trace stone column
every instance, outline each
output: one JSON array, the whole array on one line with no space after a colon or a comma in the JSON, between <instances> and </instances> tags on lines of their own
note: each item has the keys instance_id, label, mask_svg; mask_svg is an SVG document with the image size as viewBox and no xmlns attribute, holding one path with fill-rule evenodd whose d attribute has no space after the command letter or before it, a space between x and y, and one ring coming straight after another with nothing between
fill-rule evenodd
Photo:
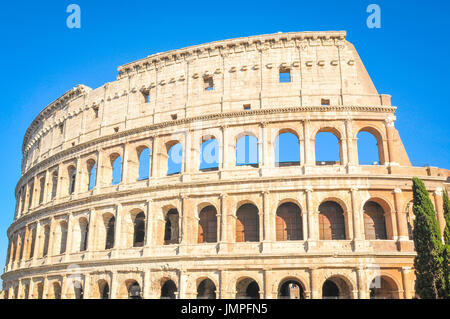
<instances>
[{"instance_id":1,"label":"stone column","mask_svg":"<svg viewBox=\"0 0 450 319\"><path fill-rule=\"evenodd\" d=\"M394 122L396 118L394 117L396 116L391 116L387 118L386 118L384 122L384 124L386 128L386 134L387 138L388 152L389 164L392 165L399 165L396 161L394 134L395 132Z\"/></svg>"},{"instance_id":2,"label":"stone column","mask_svg":"<svg viewBox=\"0 0 450 319\"><path fill-rule=\"evenodd\" d=\"M319 281L320 270L317 268L314 267L309 269L310 277L311 297L311 299L317 299L321 298L320 289L320 279Z\"/></svg>"},{"instance_id":3,"label":"stone column","mask_svg":"<svg viewBox=\"0 0 450 319\"><path fill-rule=\"evenodd\" d=\"M182 165L181 172L182 174L191 172L193 171L192 164L192 135L191 137L192 132L188 130L185 134L184 145L182 145L183 149L182 156Z\"/></svg>"},{"instance_id":4,"label":"stone column","mask_svg":"<svg viewBox=\"0 0 450 319\"><path fill-rule=\"evenodd\" d=\"M148 199L146 204L147 208L146 217L146 228L145 247L149 247L153 246L153 233L152 229L153 221L153 215L152 211L153 199Z\"/></svg>"},{"instance_id":5,"label":"stone column","mask_svg":"<svg viewBox=\"0 0 450 319\"><path fill-rule=\"evenodd\" d=\"M258 153L259 158L258 160L260 169L261 168L267 168L271 166L269 163L270 160L269 151L270 148L268 144L267 131L267 123L262 121L259 125L259 132L258 147L259 155Z\"/></svg>"},{"instance_id":6,"label":"stone column","mask_svg":"<svg viewBox=\"0 0 450 319\"><path fill-rule=\"evenodd\" d=\"M346 119L345 122L346 136L347 152L348 164L349 166L353 166L358 164L356 160L357 154L355 151L354 143L355 139L353 137L353 129L352 127L353 123L352 119Z\"/></svg>"},{"instance_id":7,"label":"stone column","mask_svg":"<svg viewBox=\"0 0 450 319\"><path fill-rule=\"evenodd\" d=\"M441 235L442 236L443 236L446 224L443 208L443 199L442 194L443 196L443 191L441 187L438 187L433 194L434 196L435 205L435 209L437 214L437 219L440 227Z\"/></svg>"},{"instance_id":8,"label":"stone column","mask_svg":"<svg viewBox=\"0 0 450 319\"><path fill-rule=\"evenodd\" d=\"M54 216L53 215L50 219L49 226L50 227L49 238L48 251L47 258L49 258L54 255L54 245L56 228L56 224Z\"/></svg>"},{"instance_id":9,"label":"stone column","mask_svg":"<svg viewBox=\"0 0 450 319\"><path fill-rule=\"evenodd\" d=\"M130 171L130 169L134 166L130 162L133 160L130 155L130 148L133 146L128 143L126 143L123 147L123 157L122 166L123 164L122 171L122 179L121 184L127 184L132 182L136 182L136 180L131 180L132 175Z\"/></svg>"},{"instance_id":10,"label":"stone column","mask_svg":"<svg viewBox=\"0 0 450 319\"><path fill-rule=\"evenodd\" d=\"M95 208L91 208L89 216L88 233L87 253L89 258L89 260L92 256L93 252L96 248L94 244L95 244L96 232L96 216L97 216Z\"/></svg>"},{"instance_id":11,"label":"stone column","mask_svg":"<svg viewBox=\"0 0 450 319\"><path fill-rule=\"evenodd\" d=\"M220 207L221 211L220 213L221 217L221 221L220 231L221 229L219 240L224 243L228 241L227 230L228 232L228 221L227 217L228 213L228 209L227 204L228 196L226 193L222 193L221 195L220 193Z\"/></svg>"},{"instance_id":12,"label":"stone column","mask_svg":"<svg viewBox=\"0 0 450 319\"><path fill-rule=\"evenodd\" d=\"M113 271L111 274L110 293L110 299L117 299L117 294L119 286L119 284L118 279L119 281L118 275L116 271Z\"/></svg>"},{"instance_id":13,"label":"stone column","mask_svg":"<svg viewBox=\"0 0 450 319\"><path fill-rule=\"evenodd\" d=\"M67 231L67 236L66 249L64 259L67 260L69 259L69 256L72 250L72 246L73 230L74 218L72 214L69 214L68 220Z\"/></svg>"},{"instance_id":14,"label":"stone column","mask_svg":"<svg viewBox=\"0 0 450 319\"><path fill-rule=\"evenodd\" d=\"M352 211L351 214L353 218L353 232L354 250L357 250L363 247L364 238L363 238L361 226L361 211L357 208L359 207L357 197L358 192L358 188L356 187L352 187L351 190L351 207Z\"/></svg>"},{"instance_id":15,"label":"stone column","mask_svg":"<svg viewBox=\"0 0 450 319\"><path fill-rule=\"evenodd\" d=\"M310 126L311 124L309 119L306 119L303 123L303 127L304 133L303 131L304 139L304 153L305 165L308 166L314 166L315 164L315 156L314 145L313 140L314 142L314 137L311 137L310 132Z\"/></svg>"},{"instance_id":16,"label":"stone column","mask_svg":"<svg viewBox=\"0 0 450 319\"><path fill-rule=\"evenodd\" d=\"M90 299L90 295L91 281L91 277L89 273L85 273L83 277L84 277L83 294L83 299Z\"/></svg>"},{"instance_id":17,"label":"stone column","mask_svg":"<svg viewBox=\"0 0 450 319\"><path fill-rule=\"evenodd\" d=\"M179 277L178 284L178 292L176 295L176 299L187 299L188 297L187 287L188 277L185 270L184 269L180 269L178 272L178 279Z\"/></svg>"},{"instance_id":18,"label":"stone column","mask_svg":"<svg viewBox=\"0 0 450 319\"><path fill-rule=\"evenodd\" d=\"M358 298L361 299L368 299L368 295L367 278L364 267L362 266L360 266L356 268L357 277L358 281Z\"/></svg>"},{"instance_id":19,"label":"stone column","mask_svg":"<svg viewBox=\"0 0 450 319\"><path fill-rule=\"evenodd\" d=\"M113 252L113 256L117 257L119 253L119 250L124 246L121 241L122 233L121 234L122 226L122 222L124 217L122 213L122 204L118 203L116 207L116 211L115 234L115 242Z\"/></svg>"},{"instance_id":20,"label":"stone column","mask_svg":"<svg viewBox=\"0 0 450 319\"><path fill-rule=\"evenodd\" d=\"M39 255L41 243L41 225L40 221L37 221L36 224L36 234L34 251L32 260L33 260L32 264L35 264L36 260L41 257Z\"/></svg>"},{"instance_id":21,"label":"stone column","mask_svg":"<svg viewBox=\"0 0 450 319\"><path fill-rule=\"evenodd\" d=\"M318 229L318 225L316 221L316 217L317 213L314 211L313 207L312 198L312 194L313 190L312 187L308 187L305 189L306 199L306 205L308 220L308 238L307 249L308 251L312 249L316 246L316 243L319 238Z\"/></svg>"},{"instance_id":22,"label":"stone column","mask_svg":"<svg viewBox=\"0 0 450 319\"><path fill-rule=\"evenodd\" d=\"M151 280L151 273L150 269L146 269L144 272L143 284L143 290L142 295L143 299L150 299L151 297L151 286L150 288Z\"/></svg>"},{"instance_id":23,"label":"stone column","mask_svg":"<svg viewBox=\"0 0 450 319\"><path fill-rule=\"evenodd\" d=\"M412 299L413 297L411 286L412 282L410 274L411 274L411 267L402 267L401 270L402 275L403 291L404 295L402 296L406 299Z\"/></svg>"},{"instance_id":24,"label":"stone column","mask_svg":"<svg viewBox=\"0 0 450 319\"><path fill-rule=\"evenodd\" d=\"M179 222L179 244L183 245L188 244L188 234L189 234L188 230L189 224L187 220L186 220L188 215L185 211L187 198L187 195L183 194L181 194L179 198L180 203Z\"/></svg>"},{"instance_id":25,"label":"stone column","mask_svg":"<svg viewBox=\"0 0 450 319\"><path fill-rule=\"evenodd\" d=\"M67 299L67 282L68 280L67 275L63 275L62 277L61 288L61 299ZM30 288L31 290L31 287Z\"/></svg>"},{"instance_id":26,"label":"stone column","mask_svg":"<svg viewBox=\"0 0 450 319\"><path fill-rule=\"evenodd\" d=\"M270 192L268 191L263 191L261 194L262 198L263 208L263 222L264 228L263 237L263 241L273 242L274 240L274 232L272 220L272 214L270 204L269 195L270 197Z\"/></svg>"},{"instance_id":27,"label":"stone column","mask_svg":"<svg viewBox=\"0 0 450 319\"><path fill-rule=\"evenodd\" d=\"M232 158L232 149L230 145L229 128L227 125L223 125L222 127L221 125L222 133L222 140L223 138L222 146L223 150L222 151L223 156L222 161L222 169L227 170L231 169L233 165Z\"/></svg>"},{"instance_id":28,"label":"stone column","mask_svg":"<svg viewBox=\"0 0 450 319\"><path fill-rule=\"evenodd\" d=\"M270 273L271 270L269 269L264 269L263 272L264 291L263 296L262 294L261 298L268 299L272 299L276 298L273 293L271 288Z\"/></svg>"},{"instance_id":29,"label":"stone column","mask_svg":"<svg viewBox=\"0 0 450 319\"><path fill-rule=\"evenodd\" d=\"M409 240L407 221L406 215L401 206L401 196L402 190L398 188L396 188L393 192L394 196L395 212L397 219L396 218L397 224L397 228L398 240L401 241L405 241Z\"/></svg>"}]
</instances>

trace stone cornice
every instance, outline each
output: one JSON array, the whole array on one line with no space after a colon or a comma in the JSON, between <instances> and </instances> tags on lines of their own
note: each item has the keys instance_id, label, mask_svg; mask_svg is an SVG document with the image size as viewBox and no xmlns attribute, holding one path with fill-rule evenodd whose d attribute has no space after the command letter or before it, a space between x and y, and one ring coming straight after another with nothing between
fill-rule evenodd
<instances>
[{"instance_id":1,"label":"stone cornice","mask_svg":"<svg viewBox=\"0 0 450 319\"><path fill-rule=\"evenodd\" d=\"M184 48L151 55L146 58L126 64L117 68L119 73L118 79L145 68L148 65L153 65L157 66L160 63L165 63L168 61L178 61L195 55L201 52L206 52L221 49L237 47L247 47L257 42L262 48L266 48L272 43L277 43L283 40L288 41L296 40L301 41L306 41L310 40L314 41L321 40L338 40L343 41L346 37L346 31L319 31L317 32L295 32L268 34L217 41L199 45L192 46Z\"/></svg>"},{"instance_id":2,"label":"stone cornice","mask_svg":"<svg viewBox=\"0 0 450 319\"><path fill-rule=\"evenodd\" d=\"M33 132L41 123L45 116L54 111L56 108L61 107L67 104L72 100L83 94L84 94L92 90L92 89L84 85L77 85L77 86L68 91L44 108L33 121L28 128L25 134L23 141L22 148L22 152L24 153ZM33 138L36 142L40 138L39 134L38 134Z\"/></svg>"},{"instance_id":3,"label":"stone cornice","mask_svg":"<svg viewBox=\"0 0 450 319\"><path fill-rule=\"evenodd\" d=\"M48 163L56 162L59 159L89 147L113 139L117 139L146 131L150 131L175 126L187 124L198 121L214 120L224 118L232 118L256 115L266 115L283 113L322 112L372 112L394 114L397 107L387 106L343 106L337 105L335 106L307 106L285 107L261 109L246 111L228 112L209 114L176 120L162 122L146 126L136 128L100 137L64 150L42 161L25 172L20 179L16 187L16 193L21 182L42 169L45 166L52 166Z\"/></svg>"}]
</instances>

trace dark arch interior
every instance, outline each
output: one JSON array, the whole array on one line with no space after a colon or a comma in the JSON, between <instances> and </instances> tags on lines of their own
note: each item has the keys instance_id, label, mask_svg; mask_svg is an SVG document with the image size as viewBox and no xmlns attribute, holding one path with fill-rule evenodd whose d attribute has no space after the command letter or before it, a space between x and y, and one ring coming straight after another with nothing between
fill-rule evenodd
<instances>
[{"instance_id":1,"label":"dark arch interior","mask_svg":"<svg viewBox=\"0 0 450 319\"><path fill-rule=\"evenodd\" d=\"M173 208L174 209L170 209L166 215L165 219L165 223L164 244L166 245L171 244L175 244L179 243L179 215L178 210Z\"/></svg>"},{"instance_id":2,"label":"dark arch interior","mask_svg":"<svg viewBox=\"0 0 450 319\"><path fill-rule=\"evenodd\" d=\"M128 291L129 300L130 299L141 299L141 289L139 284L135 281L129 286Z\"/></svg>"},{"instance_id":3,"label":"dark arch interior","mask_svg":"<svg viewBox=\"0 0 450 319\"><path fill-rule=\"evenodd\" d=\"M342 209L340 205L335 202L331 201L326 201L319 206L319 224L320 240L342 240L346 239L345 224L344 214Z\"/></svg>"},{"instance_id":4,"label":"dark arch interior","mask_svg":"<svg viewBox=\"0 0 450 319\"><path fill-rule=\"evenodd\" d=\"M101 299L109 299L109 287L108 283L104 283L104 284L101 290Z\"/></svg>"},{"instance_id":5,"label":"dark arch interior","mask_svg":"<svg viewBox=\"0 0 450 319\"><path fill-rule=\"evenodd\" d=\"M197 298L200 299L216 299L216 287L214 283L209 279L204 279L199 285L197 289Z\"/></svg>"},{"instance_id":6,"label":"dark arch interior","mask_svg":"<svg viewBox=\"0 0 450 319\"><path fill-rule=\"evenodd\" d=\"M236 242L255 242L259 241L259 218L258 211L257 207L252 204L243 204L238 210L236 214L237 215L236 226Z\"/></svg>"},{"instance_id":7,"label":"dark arch interior","mask_svg":"<svg viewBox=\"0 0 450 319\"><path fill-rule=\"evenodd\" d=\"M145 233L145 215L142 211L135 217L134 226L134 236L133 247L141 247L144 245Z\"/></svg>"},{"instance_id":8,"label":"dark arch interior","mask_svg":"<svg viewBox=\"0 0 450 319\"><path fill-rule=\"evenodd\" d=\"M207 243L217 242L217 214L216 210L214 206L207 206L200 211L199 218L200 218L198 228L198 243L208 242Z\"/></svg>"},{"instance_id":9,"label":"dark arch interior","mask_svg":"<svg viewBox=\"0 0 450 319\"><path fill-rule=\"evenodd\" d=\"M304 290L302 284L299 282L295 280L286 280L281 286L279 292L278 298L281 299L303 299L305 298L304 294Z\"/></svg>"},{"instance_id":10,"label":"dark arch interior","mask_svg":"<svg viewBox=\"0 0 450 319\"><path fill-rule=\"evenodd\" d=\"M284 203L279 206L276 213L276 241L297 240L303 240L303 232L301 210L296 204L288 202L289 203Z\"/></svg>"},{"instance_id":11,"label":"dark arch interior","mask_svg":"<svg viewBox=\"0 0 450 319\"><path fill-rule=\"evenodd\" d=\"M325 299L339 299L340 295L340 292L338 286L331 280L326 280L322 288L322 298Z\"/></svg>"},{"instance_id":12,"label":"dark arch interior","mask_svg":"<svg viewBox=\"0 0 450 319\"><path fill-rule=\"evenodd\" d=\"M161 299L175 299L175 293L177 292L177 288L175 284L172 280L167 280L163 285L161 289Z\"/></svg>"},{"instance_id":13,"label":"dark arch interior","mask_svg":"<svg viewBox=\"0 0 450 319\"><path fill-rule=\"evenodd\" d=\"M236 298L239 299L260 299L259 288L259 287L258 283L254 280L250 278L246 278L239 281L236 286L236 294L237 292Z\"/></svg>"}]
</instances>

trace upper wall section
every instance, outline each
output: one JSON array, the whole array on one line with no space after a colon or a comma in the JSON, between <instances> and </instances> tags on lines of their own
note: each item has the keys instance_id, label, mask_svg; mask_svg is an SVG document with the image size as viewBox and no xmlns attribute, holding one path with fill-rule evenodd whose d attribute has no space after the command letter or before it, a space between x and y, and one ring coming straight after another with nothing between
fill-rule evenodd
<instances>
[{"instance_id":1,"label":"upper wall section","mask_svg":"<svg viewBox=\"0 0 450 319\"><path fill-rule=\"evenodd\" d=\"M23 173L36 163L65 149L106 135L147 125L201 115L243 110L244 105L253 109L301 106L321 106L324 100L332 106L390 106L390 96L379 95L353 45L345 40L346 33L342 31L332 32L303 32L271 34L220 41L157 54L118 68L119 74L117 80L94 90L82 85L77 86L49 105L41 112L29 127L24 138L22 169ZM281 83L279 79L280 69L290 71L290 83Z\"/></svg>"}]
</instances>

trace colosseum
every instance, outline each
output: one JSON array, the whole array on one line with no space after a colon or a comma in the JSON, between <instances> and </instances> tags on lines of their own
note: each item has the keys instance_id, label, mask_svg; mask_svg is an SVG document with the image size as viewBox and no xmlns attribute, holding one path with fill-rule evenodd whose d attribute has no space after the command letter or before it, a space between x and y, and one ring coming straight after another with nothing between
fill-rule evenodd
<instances>
[{"instance_id":1,"label":"colosseum","mask_svg":"<svg viewBox=\"0 0 450 319\"><path fill-rule=\"evenodd\" d=\"M9 246L3 281L4 298L42 299L81 298L414 298L414 244L412 240L412 177L417 176L424 181L434 202L441 229L445 224L442 206L442 191L449 188L450 170L433 167L413 167L394 124L396 107L391 105L390 96L378 93L353 45L346 40L346 31L280 33L213 42L158 54L119 67L117 80L95 89L78 85L44 108L27 129L23 143L22 174L15 191L16 201L15 219L8 230ZM366 133L374 138L378 161L361 164L358 151L360 133ZM337 160L317 159L318 134L329 134L336 139ZM296 140L288 150L279 150L282 137ZM287 151L294 156L287 161L280 158Z\"/></svg>"}]
</instances>

